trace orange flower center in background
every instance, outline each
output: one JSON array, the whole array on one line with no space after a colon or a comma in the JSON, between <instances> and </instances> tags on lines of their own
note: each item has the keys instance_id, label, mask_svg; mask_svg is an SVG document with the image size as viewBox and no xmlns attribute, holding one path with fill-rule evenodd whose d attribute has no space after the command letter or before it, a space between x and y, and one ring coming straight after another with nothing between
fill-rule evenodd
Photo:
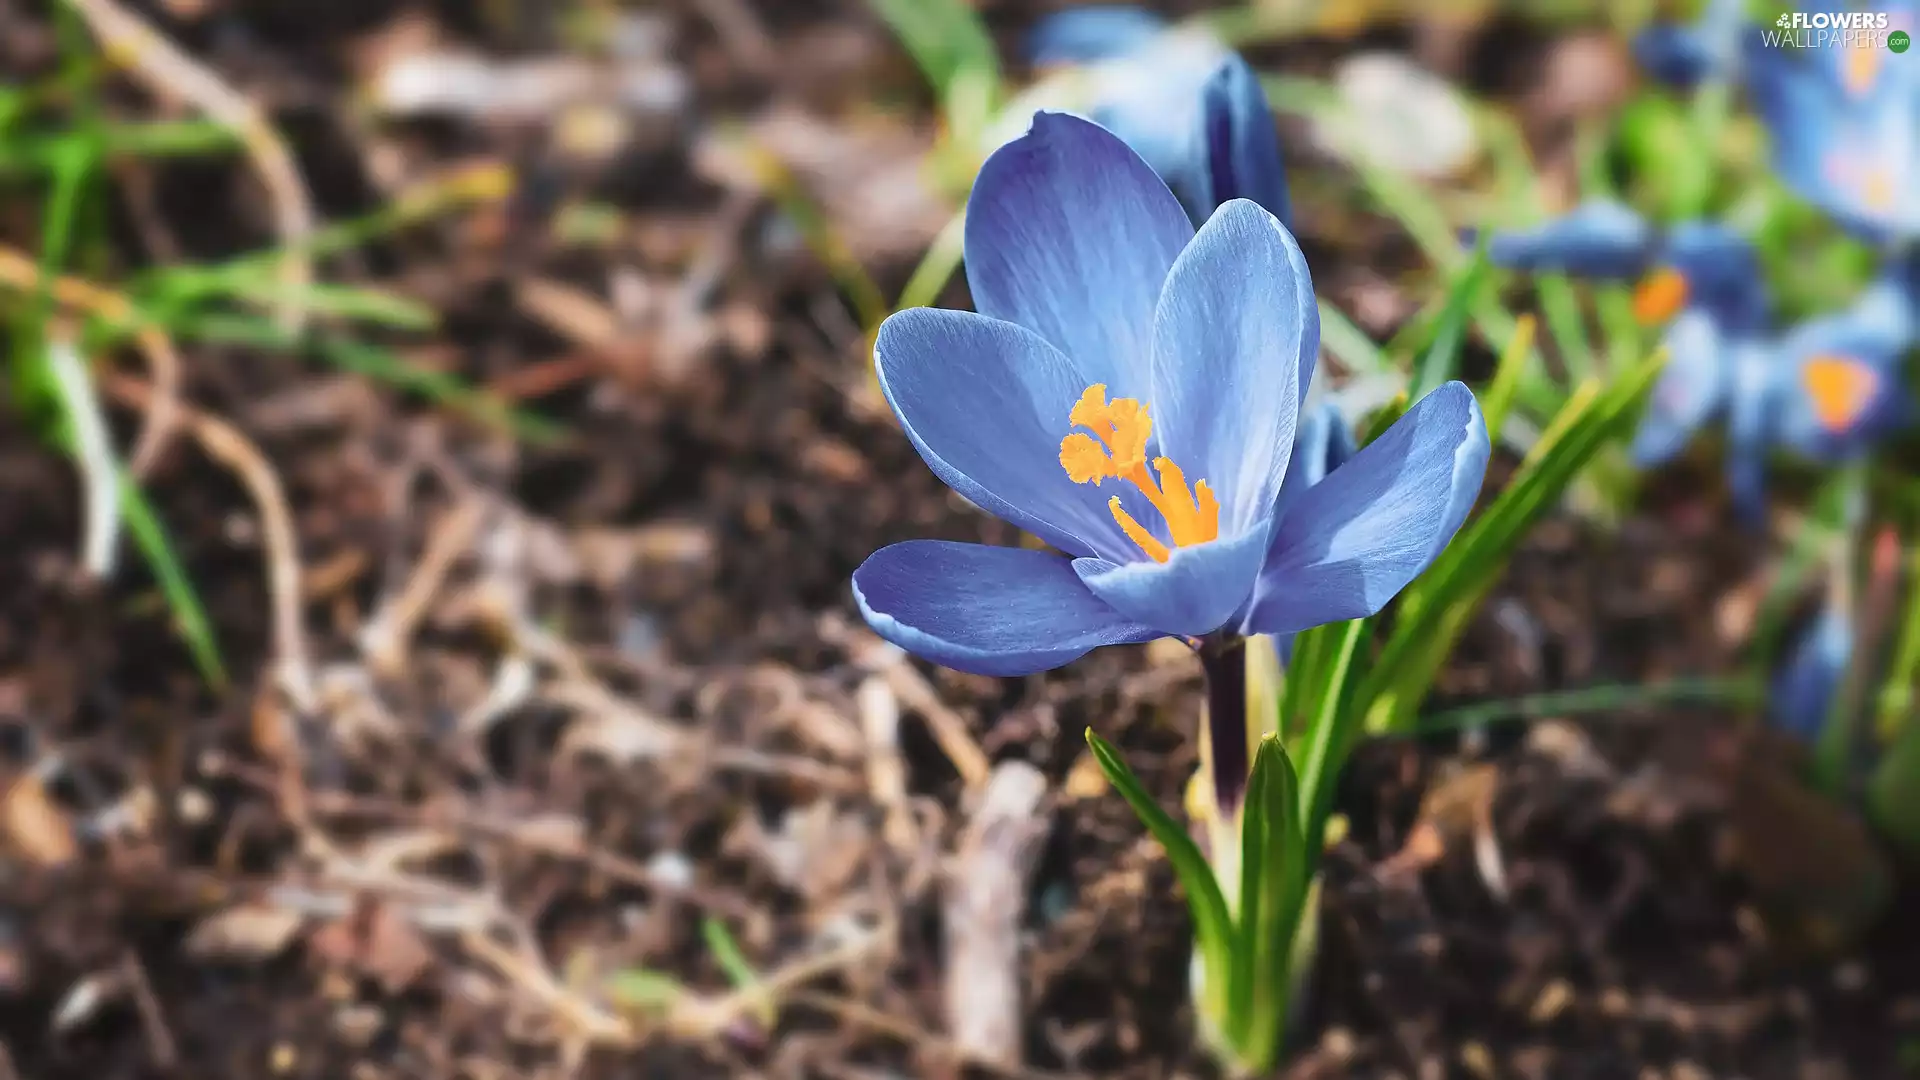
<instances>
[{"instance_id":1,"label":"orange flower center in background","mask_svg":"<svg viewBox=\"0 0 1920 1080\"><path fill-rule=\"evenodd\" d=\"M1632 302L1634 317L1643 325L1653 326L1666 322L1681 310L1689 297L1689 285L1684 275L1672 268L1661 268L1648 275L1636 288Z\"/></svg>"},{"instance_id":2,"label":"orange flower center in background","mask_svg":"<svg viewBox=\"0 0 1920 1080\"><path fill-rule=\"evenodd\" d=\"M1853 358L1836 355L1821 355L1808 360L1802 372L1803 383L1810 397L1816 419L1829 433L1840 434L1857 421L1871 400L1879 382L1878 372Z\"/></svg>"},{"instance_id":3,"label":"orange flower center in background","mask_svg":"<svg viewBox=\"0 0 1920 1080\"><path fill-rule=\"evenodd\" d=\"M1850 46L1844 59L1843 80L1849 94L1856 97L1864 95L1872 87L1879 72L1882 60L1880 49L1866 44Z\"/></svg>"},{"instance_id":4,"label":"orange flower center in background","mask_svg":"<svg viewBox=\"0 0 1920 1080\"><path fill-rule=\"evenodd\" d=\"M1189 489L1183 471L1167 457L1156 457L1152 463L1158 482L1148 472L1145 452L1152 426L1146 405L1130 397L1107 400L1104 383L1088 387L1070 411L1069 424L1093 433L1071 432L1061 440L1059 462L1074 483L1100 485L1104 479L1117 479L1135 485L1165 520L1172 547L1191 546L1218 538L1219 504L1204 479ZM1119 495L1109 499L1109 510L1126 535L1157 563L1170 559L1170 547L1154 536L1122 507Z\"/></svg>"}]
</instances>

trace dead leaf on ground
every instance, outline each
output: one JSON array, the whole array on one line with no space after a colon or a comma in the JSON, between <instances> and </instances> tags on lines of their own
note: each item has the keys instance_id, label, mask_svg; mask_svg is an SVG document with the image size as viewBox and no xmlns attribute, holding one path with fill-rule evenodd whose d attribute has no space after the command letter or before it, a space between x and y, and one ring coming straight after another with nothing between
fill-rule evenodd
<instances>
[{"instance_id":1,"label":"dead leaf on ground","mask_svg":"<svg viewBox=\"0 0 1920 1080\"><path fill-rule=\"evenodd\" d=\"M373 979L389 994L396 994L417 983L434 961L434 955L417 929L390 904L363 897L349 915L326 923L308 937L307 944L312 956L323 964L344 968L356 974Z\"/></svg>"},{"instance_id":2,"label":"dead leaf on ground","mask_svg":"<svg viewBox=\"0 0 1920 1080\"><path fill-rule=\"evenodd\" d=\"M16 855L44 867L58 866L71 861L79 854L71 820L66 811L55 803L43 780L36 773L20 776L9 788L0 803L0 828L8 845Z\"/></svg>"},{"instance_id":3,"label":"dead leaf on ground","mask_svg":"<svg viewBox=\"0 0 1920 1080\"><path fill-rule=\"evenodd\" d=\"M264 961L279 955L290 945L305 921L301 913L282 907L265 904L243 904L216 913L203 920L190 932L183 946L185 953L193 958L238 961Z\"/></svg>"}]
</instances>

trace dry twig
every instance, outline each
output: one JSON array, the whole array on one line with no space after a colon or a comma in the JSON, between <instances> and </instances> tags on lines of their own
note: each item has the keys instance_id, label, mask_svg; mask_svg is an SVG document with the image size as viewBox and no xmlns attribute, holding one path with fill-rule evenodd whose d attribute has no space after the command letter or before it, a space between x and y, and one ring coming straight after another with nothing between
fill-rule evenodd
<instances>
[{"instance_id":1,"label":"dry twig","mask_svg":"<svg viewBox=\"0 0 1920 1080\"><path fill-rule=\"evenodd\" d=\"M947 1016L955 1045L969 1058L1017 1065L1021 1056L1023 1017L1018 943L1028 886L1047 827L1038 812L1048 784L1043 774L1026 762L1006 761L996 767L968 826L948 877L944 914L945 952L948 959L945 984Z\"/></svg>"},{"instance_id":2,"label":"dry twig","mask_svg":"<svg viewBox=\"0 0 1920 1080\"><path fill-rule=\"evenodd\" d=\"M279 662L281 681L295 707L309 715L316 706L313 676L304 634L301 582L302 569L292 514L278 475L261 451L244 434L225 421L190 408L183 408L181 417L208 456L234 471L259 508L267 565L275 651ZM152 385L132 377L115 375L104 380L108 394L135 408L148 408L157 397Z\"/></svg>"},{"instance_id":3,"label":"dry twig","mask_svg":"<svg viewBox=\"0 0 1920 1080\"><path fill-rule=\"evenodd\" d=\"M314 209L290 150L253 101L167 39L136 14L112 0L67 0L82 16L110 54L130 66L157 95L180 98L233 131L253 161L272 202L277 236L287 249L281 263L281 278L287 294L280 299L279 322L289 332L299 332L307 317L303 295L313 279L312 258L304 246L314 227Z\"/></svg>"}]
</instances>

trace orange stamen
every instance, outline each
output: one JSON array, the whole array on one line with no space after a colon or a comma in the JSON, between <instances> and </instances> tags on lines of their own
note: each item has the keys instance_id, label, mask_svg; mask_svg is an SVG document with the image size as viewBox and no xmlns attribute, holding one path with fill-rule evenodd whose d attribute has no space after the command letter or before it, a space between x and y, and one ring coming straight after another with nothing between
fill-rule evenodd
<instances>
[{"instance_id":1,"label":"orange stamen","mask_svg":"<svg viewBox=\"0 0 1920 1080\"><path fill-rule=\"evenodd\" d=\"M1073 482L1098 484L1111 477L1134 485L1163 517L1172 547L1191 546L1218 538L1219 503L1204 479L1189 489L1183 471L1167 457L1156 457L1152 463L1159 482L1147 470L1146 447L1152 429L1147 405L1130 398L1107 399L1104 383L1088 387L1069 412L1069 423L1093 433L1071 432L1061 440L1059 462ZM1124 509L1117 495L1109 501L1110 512L1125 534L1153 560L1166 563L1172 554L1169 546L1153 535Z\"/></svg>"},{"instance_id":2,"label":"orange stamen","mask_svg":"<svg viewBox=\"0 0 1920 1080\"><path fill-rule=\"evenodd\" d=\"M1878 385L1878 374L1870 367L1852 358L1838 355L1821 355L1810 359L1803 368L1802 377L1813 407L1815 418L1827 432L1839 434L1856 422L1869 404Z\"/></svg>"},{"instance_id":3,"label":"orange stamen","mask_svg":"<svg viewBox=\"0 0 1920 1080\"><path fill-rule=\"evenodd\" d=\"M1844 60L1843 79L1849 94L1855 97L1863 96L1872 86L1879 72L1882 57L1879 49L1863 45L1850 47Z\"/></svg>"},{"instance_id":4,"label":"orange stamen","mask_svg":"<svg viewBox=\"0 0 1920 1080\"><path fill-rule=\"evenodd\" d=\"M1643 325L1656 325L1666 322L1681 310L1690 294L1687 279L1679 272L1671 268L1661 268L1645 278L1636 289L1632 302L1634 317Z\"/></svg>"}]
</instances>

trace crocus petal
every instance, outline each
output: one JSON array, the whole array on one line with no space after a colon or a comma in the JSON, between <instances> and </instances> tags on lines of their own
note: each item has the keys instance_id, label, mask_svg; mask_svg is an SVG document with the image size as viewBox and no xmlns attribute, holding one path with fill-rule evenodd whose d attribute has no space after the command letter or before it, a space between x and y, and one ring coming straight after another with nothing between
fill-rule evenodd
<instances>
[{"instance_id":1,"label":"crocus petal","mask_svg":"<svg viewBox=\"0 0 1920 1080\"><path fill-rule=\"evenodd\" d=\"M1636 59L1654 78L1678 87L1689 87L1706 78L1723 78L1732 75L1740 60L1740 35L1751 28L1746 13L1746 0L1709 0L1699 20L1691 26L1663 25L1650 28L1634 39L1633 48Z\"/></svg>"},{"instance_id":2,"label":"crocus petal","mask_svg":"<svg viewBox=\"0 0 1920 1080\"><path fill-rule=\"evenodd\" d=\"M1318 351L1319 315L1304 257L1290 234L1273 215L1248 200L1235 200L1219 208L1172 268L1154 318L1153 406L1160 451L1182 467L1191 483L1205 477L1220 502L1220 535L1236 536L1267 523L1291 454L1300 403L1304 398Z\"/></svg>"},{"instance_id":3,"label":"crocus petal","mask_svg":"<svg viewBox=\"0 0 1920 1080\"><path fill-rule=\"evenodd\" d=\"M1137 7L1122 5L1094 5L1067 9L1043 18L1027 38L1027 54L1030 62L1039 65L1091 63L1130 53L1146 45L1167 28L1167 23L1158 15Z\"/></svg>"},{"instance_id":4,"label":"crocus petal","mask_svg":"<svg viewBox=\"0 0 1920 1080\"><path fill-rule=\"evenodd\" d=\"M1247 633L1287 633L1376 613L1431 562L1462 524L1479 493L1491 447L1479 404L1463 383L1450 382L1421 399L1396 423L1292 505L1278 525L1244 628Z\"/></svg>"},{"instance_id":5,"label":"crocus petal","mask_svg":"<svg viewBox=\"0 0 1920 1080\"><path fill-rule=\"evenodd\" d=\"M965 230L966 269L976 308L983 314L1028 327L1072 358L1093 381L1107 384L1110 395L1144 399L1149 384L1152 313L1169 269L1194 232L1177 199L1146 163L1114 135L1092 122L1062 113L1037 113L1028 134L996 150L984 164L969 199Z\"/></svg>"},{"instance_id":6,"label":"crocus petal","mask_svg":"<svg viewBox=\"0 0 1920 1080\"><path fill-rule=\"evenodd\" d=\"M1915 230L1920 207L1915 205L1916 167L1915 94L1880 94L1865 103L1849 103L1838 85L1813 65L1799 61L1798 51L1757 47L1748 48L1746 60L1754 105L1768 129L1774 169L1787 186L1863 238L1876 242Z\"/></svg>"},{"instance_id":7,"label":"crocus petal","mask_svg":"<svg viewBox=\"0 0 1920 1080\"><path fill-rule=\"evenodd\" d=\"M1098 646L1147 641L1163 634L1125 618L1093 596L1075 574L1068 559L1045 552L920 539L892 545L872 554L853 574L853 593L863 616L878 635L910 652L957 671L994 676L1026 675L1062 666Z\"/></svg>"},{"instance_id":8,"label":"crocus petal","mask_svg":"<svg viewBox=\"0 0 1920 1080\"><path fill-rule=\"evenodd\" d=\"M1763 525L1766 517L1766 475L1770 435L1777 427L1779 369L1776 343L1743 338L1729 345L1731 377L1726 409L1725 470L1728 488L1737 517L1748 526Z\"/></svg>"},{"instance_id":9,"label":"crocus petal","mask_svg":"<svg viewBox=\"0 0 1920 1080\"><path fill-rule=\"evenodd\" d=\"M1289 194L1275 121L1258 76L1240 56L1230 54L1211 75L1203 91L1201 118L1210 189L1204 209L1196 217L1202 221L1217 207L1233 199L1247 199L1257 203L1291 229Z\"/></svg>"},{"instance_id":10,"label":"crocus petal","mask_svg":"<svg viewBox=\"0 0 1920 1080\"><path fill-rule=\"evenodd\" d=\"M1498 266L1527 271L1560 271L1600 278L1632 278L1648 266L1656 239L1653 229L1640 215L1620 203L1593 199L1562 216L1530 229L1496 233L1488 240L1488 259Z\"/></svg>"},{"instance_id":11,"label":"crocus petal","mask_svg":"<svg viewBox=\"0 0 1920 1080\"><path fill-rule=\"evenodd\" d=\"M1853 651L1853 630L1847 619L1832 606L1823 608L1812 626L1796 644L1785 667L1774 677L1767 705L1768 718L1776 727L1804 741L1812 742L1824 728Z\"/></svg>"},{"instance_id":12,"label":"crocus petal","mask_svg":"<svg viewBox=\"0 0 1920 1080\"><path fill-rule=\"evenodd\" d=\"M1070 427L1068 414L1091 379L1075 362L1028 329L970 312L915 307L895 314L884 321L875 342L876 366L881 387L909 439L940 480L983 509L1073 555L1117 555L1138 551L1112 519L1105 503L1114 486L1075 485L1059 463L1059 446Z\"/></svg>"},{"instance_id":13,"label":"crocus petal","mask_svg":"<svg viewBox=\"0 0 1920 1080\"><path fill-rule=\"evenodd\" d=\"M1687 306L1702 308L1712 314L1724 334L1740 334L1761 331L1771 320L1771 297L1753 244L1731 228L1715 222L1692 221L1673 226L1661 247L1660 258L1682 275L1687 285Z\"/></svg>"},{"instance_id":14,"label":"crocus petal","mask_svg":"<svg viewBox=\"0 0 1920 1080\"><path fill-rule=\"evenodd\" d=\"M1898 367L1907 341L1900 326L1887 324L1878 303L1803 322L1782 339L1772 371L1776 381L1768 389L1777 401L1772 414L1777 439L1805 456L1824 461L1839 460L1864 449L1905 419L1906 398Z\"/></svg>"},{"instance_id":15,"label":"crocus petal","mask_svg":"<svg viewBox=\"0 0 1920 1080\"><path fill-rule=\"evenodd\" d=\"M1682 25L1662 24L1649 27L1633 38L1632 49L1635 59L1655 80L1680 88L1689 88L1701 81L1720 73L1713 49L1695 28Z\"/></svg>"},{"instance_id":16,"label":"crocus petal","mask_svg":"<svg viewBox=\"0 0 1920 1080\"><path fill-rule=\"evenodd\" d=\"M1683 450L1696 431L1724 406L1730 387L1730 356L1715 319L1704 310L1686 310L1668 329L1662 342L1668 353L1666 365L1652 393L1632 444L1632 459L1642 468L1662 463Z\"/></svg>"},{"instance_id":17,"label":"crocus petal","mask_svg":"<svg viewBox=\"0 0 1920 1080\"><path fill-rule=\"evenodd\" d=\"M1170 634L1199 637L1220 628L1247 603L1263 561L1265 529L1193 546L1173 549L1168 563L1141 561L1119 563L1098 559L1076 559L1073 568L1094 595L1127 617Z\"/></svg>"},{"instance_id":18,"label":"crocus petal","mask_svg":"<svg viewBox=\"0 0 1920 1080\"><path fill-rule=\"evenodd\" d=\"M1352 457L1356 450L1354 439L1345 416L1337 403L1331 400L1323 400L1318 405L1303 409L1298 426L1294 446L1274 512L1275 520L1283 520L1291 508L1311 488Z\"/></svg>"}]
</instances>

